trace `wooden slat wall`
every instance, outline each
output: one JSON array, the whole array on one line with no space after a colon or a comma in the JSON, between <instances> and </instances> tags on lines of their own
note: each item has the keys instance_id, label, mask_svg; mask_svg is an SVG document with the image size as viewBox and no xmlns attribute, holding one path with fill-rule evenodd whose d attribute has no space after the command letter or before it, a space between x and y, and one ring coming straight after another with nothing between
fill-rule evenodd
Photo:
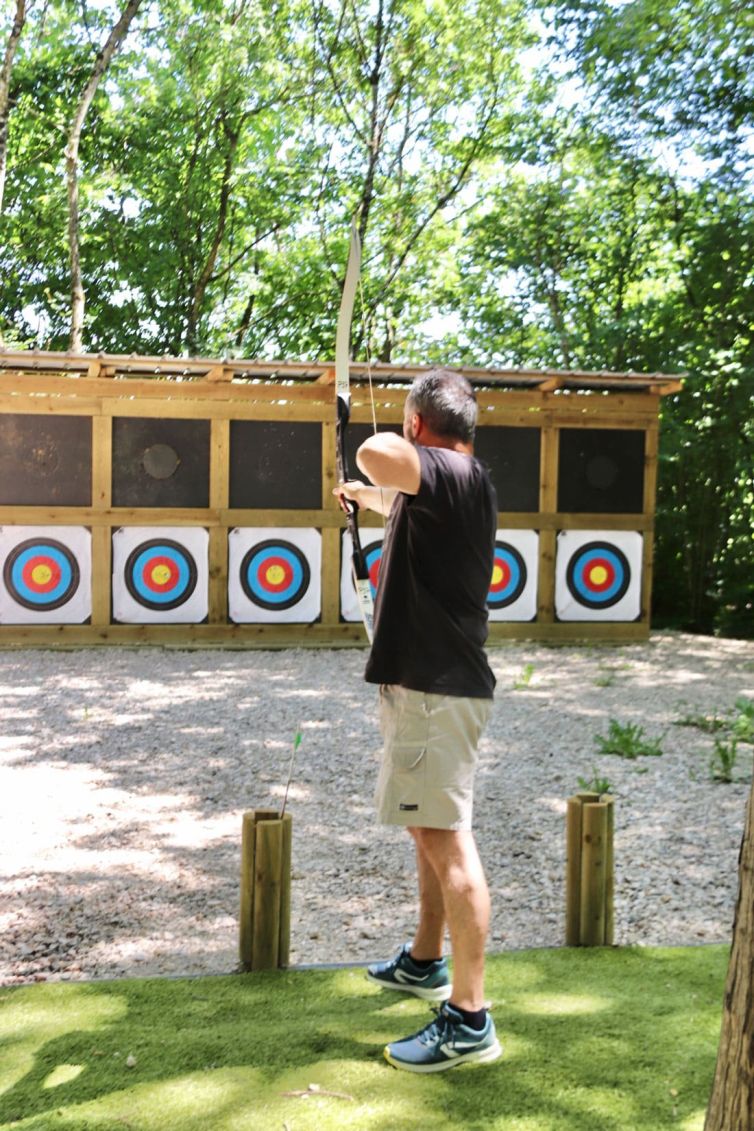
<instances>
[{"instance_id":1,"label":"wooden slat wall","mask_svg":"<svg viewBox=\"0 0 754 1131\"><path fill-rule=\"evenodd\" d=\"M272 385L231 382L228 369L220 365L201 380L182 381L136 377L115 381L93 363L83 377L57 372L0 372L0 413L91 416L93 428L92 507L0 507L0 525L84 525L92 529L93 583L92 625L0 625L0 645L119 643L145 643L276 647L304 644L327 646L364 644L363 626L339 623L340 545L343 517L331 492L336 480L334 388L330 383ZM538 427L542 429L540 507L538 513L500 513L498 526L540 531L537 621L530 623L492 623L489 639L594 640L642 639L648 633L651 594L659 393L627 391L621 386L600 395L532 389L479 390L480 426ZM161 526L203 526L209 530L209 618L205 625L111 625L111 531L126 525ZM318 625L229 625L227 608L228 530L236 526L296 526L320 528L323 540L322 617ZM207 509L119 508L111 506L112 418L122 416L210 420L210 501ZM231 420L310 421L322 425L322 506L311 511L229 509L229 441ZM637 530L644 534L641 619L634 623L597 622L557 623L554 610L556 532L563 529ZM562 514L557 511L559 429L566 427L637 429L646 433L643 514ZM396 425L402 421L404 388L374 389L379 423ZM368 389L355 388L352 395L352 422L372 424ZM382 527L379 516L363 515L363 527Z\"/></svg>"}]
</instances>

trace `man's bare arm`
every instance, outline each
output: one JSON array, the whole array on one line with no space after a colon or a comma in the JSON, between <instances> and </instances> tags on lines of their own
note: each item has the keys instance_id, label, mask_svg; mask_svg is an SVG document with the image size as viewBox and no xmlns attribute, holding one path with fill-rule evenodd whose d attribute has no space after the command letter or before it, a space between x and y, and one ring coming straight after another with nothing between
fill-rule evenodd
<instances>
[{"instance_id":1,"label":"man's bare arm","mask_svg":"<svg viewBox=\"0 0 754 1131\"><path fill-rule=\"evenodd\" d=\"M366 474L378 488L387 489L413 495L418 493L421 481L421 467L416 447L405 439L391 432L383 432L369 437L358 449L356 460L360 470Z\"/></svg>"}]
</instances>

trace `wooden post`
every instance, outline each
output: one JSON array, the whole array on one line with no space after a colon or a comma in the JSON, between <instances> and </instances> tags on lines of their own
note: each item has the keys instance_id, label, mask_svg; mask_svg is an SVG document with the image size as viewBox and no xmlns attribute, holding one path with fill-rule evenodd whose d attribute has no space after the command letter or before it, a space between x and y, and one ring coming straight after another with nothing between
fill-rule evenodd
<instances>
[{"instance_id":1,"label":"wooden post","mask_svg":"<svg viewBox=\"0 0 754 1131\"><path fill-rule=\"evenodd\" d=\"M613 850L614 804L613 798L592 793L582 793L570 798L567 803L566 922L565 927L566 945L598 946L614 944L614 859Z\"/></svg>"},{"instance_id":2,"label":"wooden post","mask_svg":"<svg viewBox=\"0 0 754 1131\"><path fill-rule=\"evenodd\" d=\"M566 835L566 945L580 945L581 870L582 814L583 806L586 801L595 801L599 799L599 795L595 793L582 793L569 798L567 804Z\"/></svg>"},{"instance_id":3,"label":"wooden post","mask_svg":"<svg viewBox=\"0 0 754 1131\"><path fill-rule=\"evenodd\" d=\"M614 798L608 795L602 798L606 806L607 820L607 836L605 858L605 919L604 946L614 946L614 850L613 846L614 836Z\"/></svg>"},{"instance_id":4,"label":"wooden post","mask_svg":"<svg viewBox=\"0 0 754 1131\"><path fill-rule=\"evenodd\" d=\"M583 809L581 890L580 945L591 946L604 945L605 929L605 865L607 834L607 806L600 801L587 804Z\"/></svg>"},{"instance_id":5,"label":"wooden post","mask_svg":"<svg viewBox=\"0 0 754 1131\"><path fill-rule=\"evenodd\" d=\"M244 970L264 970L286 966L289 960L290 938L292 819L289 813L281 819L278 810L258 809L243 814L239 942L240 964Z\"/></svg>"},{"instance_id":6,"label":"wooden post","mask_svg":"<svg viewBox=\"0 0 754 1131\"><path fill-rule=\"evenodd\" d=\"M566 945L575 946L581 943L581 880L582 858L582 818L584 803L599 801L599 795L595 793L580 793L568 799L567 805L566 844Z\"/></svg>"}]
</instances>

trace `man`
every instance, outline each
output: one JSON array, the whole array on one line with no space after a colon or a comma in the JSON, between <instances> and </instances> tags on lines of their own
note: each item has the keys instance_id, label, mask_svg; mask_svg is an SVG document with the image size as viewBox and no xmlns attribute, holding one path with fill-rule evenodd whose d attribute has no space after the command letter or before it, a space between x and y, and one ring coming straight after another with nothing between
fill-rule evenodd
<instances>
[{"instance_id":1,"label":"man","mask_svg":"<svg viewBox=\"0 0 754 1131\"><path fill-rule=\"evenodd\" d=\"M415 936L393 960L368 967L368 978L383 987L443 1003L436 1018L416 1035L387 1045L385 1055L390 1064L414 1072L437 1072L464 1062L489 1062L502 1054L484 998L484 952L490 909L488 889L471 828L473 785L478 742L490 711L495 682L483 648L487 633L486 599L492 573L497 511L495 492L485 468L472 454L477 411L474 389L460 374L436 369L416 379L406 401L402 437L386 432L369 438L357 452L357 465L375 486L352 481L335 490L360 505L388 515L375 612L374 639L364 678L380 685L381 727L385 743L377 790L378 815L382 823L406 827L414 839L419 883L419 921ZM449 929L453 962L452 986L442 951L445 926Z\"/></svg>"}]
</instances>

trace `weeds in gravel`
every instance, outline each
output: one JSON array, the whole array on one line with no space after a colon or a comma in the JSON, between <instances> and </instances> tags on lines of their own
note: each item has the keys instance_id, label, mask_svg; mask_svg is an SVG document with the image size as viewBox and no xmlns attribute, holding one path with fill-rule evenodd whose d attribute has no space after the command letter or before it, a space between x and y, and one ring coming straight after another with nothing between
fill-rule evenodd
<instances>
[{"instance_id":1,"label":"weeds in gravel","mask_svg":"<svg viewBox=\"0 0 754 1131\"><path fill-rule=\"evenodd\" d=\"M534 664L527 662L523 667L518 677L513 681L512 690L524 690L528 688L531 682L535 669Z\"/></svg>"},{"instance_id":2,"label":"weeds in gravel","mask_svg":"<svg viewBox=\"0 0 754 1131\"><path fill-rule=\"evenodd\" d=\"M732 725L732 731L737 741L754 744L754 701L741 696L736 701L735 707L739 713Z\"/></svg>"},{"instance_id":3,"label":"weeds in gravel","mask_svg":"<svg viewBox=\"0 0 754 1131\"><path fill-rule=\"evenodd\" d=\"M673 725L687 727L693 727L708 733L712 733L725 728L726 722L715 713L711 715L697 714L687 714L673 721Z\"/></svg>"},{"instance_id":4,"label":"weeds in gravel","mask_svg":"<svg viewBox=\"0 0 754 1131\"><path fill-rule=\"evenodd\" d=\"M607 735L596 735L595 740L598 745L600 754L610 754L633 760L642 756L661 756L663 752L660 745L661 739L651 739L645 736L643 727L638 724L628 723L624 725L610 718Z\"/></svg>"},{"instance_id":5,"label":"weeds in gravel","mask_svg":"<svg viewBox=\"0 0 754 1131\"><path fill-rule=\"evenodd\" d=\"M578 777L577 782L580 789L587 792L591 792L603 795L612 793L612 785L608 779L599 775L597 769L593 767L591 778Z\"/></svg>"},{"instance_id":6,"label":"weeds in gravel","mask_svg":"<svg viewBox=\"0 0 754 1131\"><path fill-rule=\"evenodd\" d=\"M711 780L723 783L730 783L736 780L734 773L738 757L738 743L754 744L754 700L739 696L735 703L735 707L724 716L717 714L694 714L688 713L673 721L674 725L694 727L706 733L726 732L725 736L715 737L713 753L709 763L709 775Z\"/></svg>"},{"instance_id":7,"label":"weeds in gravel","mask_svg":"<svg viewBox=\"0 0 754 1131\"><path fill-rule=\"evenodd\" d=\"M734 739L727 741L717 738L714 742L714 751L709 763L710 777L714 781L728 784L734 781L733 772L737 759L737 750L738 742Z\"/></svg>"},{"instance_id":8,"label":"weeds in gravel","mask_svg":"<svg viewBox=\"0 0 754 1131\"><path fill-rule=\"evenodd\" d=\"M618 673L622 671L628 670L633 666L629 663L623 663L619 664L611 664L599 665L598 674L593 682L595 687L607 687L611 686L616 682Z\"/></svg>"}]
</instances>

